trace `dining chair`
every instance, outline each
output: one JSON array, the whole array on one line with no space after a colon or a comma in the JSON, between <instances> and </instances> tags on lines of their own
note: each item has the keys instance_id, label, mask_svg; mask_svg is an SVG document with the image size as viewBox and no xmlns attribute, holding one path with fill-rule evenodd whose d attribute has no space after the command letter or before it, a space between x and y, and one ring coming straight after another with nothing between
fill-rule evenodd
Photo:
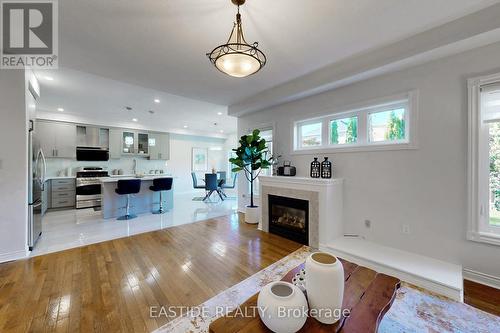
<instances>
[{"instance_id":1,"label":"dining chair","mask_svg":"<svg viewBox=\"0 0 500 333\"><path fill-rule=\"evenodd\" d=\"M222 188L225 189L234 189L236 185L237 179L238 174L236 173L234 173L232 183L230 184L226 182L222 185Z\"/></svg>"},{"instance_id":2,"label":"dining chair","mask_svg":"<svg viewBox=\"0 0 500 333\"><path fill-rule=\"evenodd\" d=\"M217 178L217 174L216 174L209 173L205 174L205 189L207 193L203 201L207 200L214 192L218 192L217 193L221 199L222 200L224 200L223 196L221 193L219 186L219 182Z\"/></svg>"},{"instance_id":3,"label":"dining chair","mask_svg":"<svg viewBox=\"0 0 500 333\"><path fill-rule=\"evenodd\" d=\"M196 189L205 189L205 185L199 185L197 179L196 173L195 172L191 172L192 180L193 184L193 188Z\"/></svg>"}]
</instances>

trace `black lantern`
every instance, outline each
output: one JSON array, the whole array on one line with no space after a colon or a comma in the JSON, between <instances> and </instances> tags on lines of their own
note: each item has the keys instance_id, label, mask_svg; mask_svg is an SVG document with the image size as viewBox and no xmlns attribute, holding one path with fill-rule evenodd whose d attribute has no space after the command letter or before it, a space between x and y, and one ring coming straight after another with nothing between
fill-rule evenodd
<instances>
[{"instance_id":1,"label":"black lantern","mask_svg":"<svg viewBox=\"0 0 500 333\"><path fill-rule=\"evenodd\" d=\"M324 178L332 178L332 164L329 160L328 162L328 157L324 157L324 161L321 164L321 177Z\"/></svg>"},{"instance_id":2,"label":"black lantern","mask_svg":"<svg viewBox=\"0 0 500 333\"><path fill-rule=\"evenodd\" d=\"M313 178L320 178L321 170L321 163L319 162L317 157L314 157L314 161L311 162L310 171L310 177Z\"/></svg>"}]
</instances>

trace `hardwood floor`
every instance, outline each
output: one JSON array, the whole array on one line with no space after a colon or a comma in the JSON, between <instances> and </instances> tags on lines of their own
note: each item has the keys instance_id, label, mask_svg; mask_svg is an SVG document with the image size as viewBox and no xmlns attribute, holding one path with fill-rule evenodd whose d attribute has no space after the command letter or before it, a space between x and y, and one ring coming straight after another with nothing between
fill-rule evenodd
<instances>
[{"instance_id":1,"label":"hardwood floor","mask_svg":"<svg viewBox=\"0 0 500 333\"><path fill-rule=\"evenodd\" d=\"M0 265L0 332L149 332L171 320L164 317L150 319L150 306L196 306L299 248L299 244L274 235L258 231L255 226L240 221L237 215L233 215L87 246Z\"/></svg>"},{"instance_id":2,"label":"hardwood floor","mask_svg":"<svg viewBox=\"0 0 500 333\"><path fill-rule=\"evenodd\" d=\"M464 280L464 302L468 304L484 311L495 315L500 316L500 290L487 286L473 282L468 280Z\"/></svg>"},{"instance_id":3,"label":"hardwood floor","mask_svg":"<svg viewBox=\"0 0 500 333\"><path fill-rule=\"evenodd\" d=\"M0 265L0 332L149 332L166 323L169 318L150 318L150 306L196 306L299 248L299 244L274 235L258 231L255 226L244 224L237 215L223 217L87 246ZM465 280L465 303L500 316L500 291Z\"/></svg>"}]
</instances>

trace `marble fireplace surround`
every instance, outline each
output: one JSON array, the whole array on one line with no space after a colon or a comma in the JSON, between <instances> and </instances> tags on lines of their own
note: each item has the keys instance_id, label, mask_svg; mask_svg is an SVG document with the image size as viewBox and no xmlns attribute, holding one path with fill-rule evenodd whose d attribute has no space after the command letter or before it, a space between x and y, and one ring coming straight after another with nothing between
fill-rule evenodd
<instances>
[{"instance_id":1,"label":"marble fireplace surround","mask_svg":"<svg viewBox=\"0 0 500 333\"><path fill-rule=\"evenodd\" d=\"M343 179L317 179L301 177L260 176L259 180L261 203L261 216L259 225L259 229L269 233L269 210L268 195L273 195L304 200L309 201L309 246L315 248L319 248L321 244L326 244L335 238L343 236L343 204L342 195Z\"/></svg>"}]
</instances>

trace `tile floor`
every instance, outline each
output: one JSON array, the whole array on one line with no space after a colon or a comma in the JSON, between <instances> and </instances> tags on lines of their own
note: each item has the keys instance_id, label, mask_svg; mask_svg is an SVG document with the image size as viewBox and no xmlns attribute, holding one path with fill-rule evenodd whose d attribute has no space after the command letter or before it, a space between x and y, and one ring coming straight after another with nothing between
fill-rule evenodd
<instances>
[{"instance_id":1,"label":"tile floor","mask_svg":"<svg viewBox=\"0 0 500 333\"><path fill-rule=\"evenodd\" d=\"M118 238L126 237L132 235L204 220L215 217L232 214L237 211L237 200L233 193L228 192L229 199L221 201L214 195L211 202L193 201L193 197L200 197L203 193L197 192L174 195L174 208L162 215L146 214L141 214L135 219L124 221L119 221L115 219L102 219L101 212L91 209L47 211L42 223L42 234L30 256L35 256Z\"/></svg>"}]
</instances>

